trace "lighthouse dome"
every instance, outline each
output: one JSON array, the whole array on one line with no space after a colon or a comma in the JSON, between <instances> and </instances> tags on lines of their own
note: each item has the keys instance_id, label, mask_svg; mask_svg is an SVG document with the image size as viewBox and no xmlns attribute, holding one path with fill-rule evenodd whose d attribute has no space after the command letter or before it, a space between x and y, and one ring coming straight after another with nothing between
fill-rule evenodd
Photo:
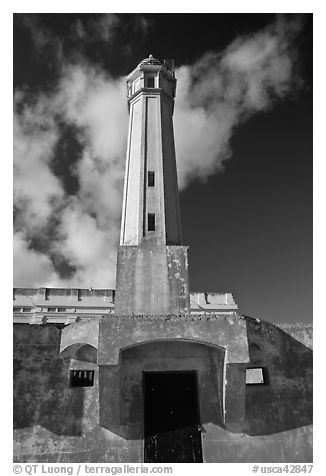
<instances>
[{"instance_id":1,"label":"lighthouse dome","mask_svg":"<svg viewBox=\"0 0 326 476\"><path fill-rule=\"evenodd\" d=\"M148 57L148 58L143 59L139 64L142 65L146 64L151 65L161 65L162 63L161 61L153 57L154 56L150 54Z\"/></svg>"}]
</instances>

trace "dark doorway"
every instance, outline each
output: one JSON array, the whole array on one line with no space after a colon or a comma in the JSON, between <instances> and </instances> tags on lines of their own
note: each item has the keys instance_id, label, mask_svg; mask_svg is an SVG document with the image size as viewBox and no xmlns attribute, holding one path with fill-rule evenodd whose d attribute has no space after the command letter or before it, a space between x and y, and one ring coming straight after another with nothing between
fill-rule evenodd
<instances>
[{"instance_id":1,"label":"dark doorway","mask_svg":"<svg viewBox=\"0 0 326 476\"><path fill-rule=\"evenodd\" d=\"M178 462L182 463L193 462L202 462L202 456L201 435L199 422L197 392L197 377L196 372L144 372L144 431L145 435L144 462L153 462L157 463Z\"/></svg>"}]
</instances>

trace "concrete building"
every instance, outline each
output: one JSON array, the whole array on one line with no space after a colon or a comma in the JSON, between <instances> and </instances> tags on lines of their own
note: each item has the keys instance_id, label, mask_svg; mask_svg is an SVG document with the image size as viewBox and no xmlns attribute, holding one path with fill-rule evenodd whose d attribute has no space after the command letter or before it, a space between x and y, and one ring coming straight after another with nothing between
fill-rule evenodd
<instances>
[{"instance_id":1,"label":"concrete building","mask_svg":"<svg viewBox=\"0 0 326 476\"><path fill-rule=\"evenodd\" d=\"M241 315L231 293L195 293L189 291L187 247L182 244L172 117L176 87L176 80L171 62L162 62L150 56L141 62L127 78L130 117L120 241L118 253L116 289L14 289L14 436L15 462L312 462L312 329L308 324L277 325Z\"/></svg>"}]
</instances>

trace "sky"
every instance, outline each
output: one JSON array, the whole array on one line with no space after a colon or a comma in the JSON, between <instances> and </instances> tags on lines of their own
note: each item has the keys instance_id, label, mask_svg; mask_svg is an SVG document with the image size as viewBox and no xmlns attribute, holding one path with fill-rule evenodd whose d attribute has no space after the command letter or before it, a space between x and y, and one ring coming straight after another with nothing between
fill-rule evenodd
<instances>
[{"instance_id":1,"label":"sky","mask_svg":"<svg viewBox=\"0 0 326 476\"><path fill-rule=\"evenodd\" d=\"M307 14L170 14L14 14L14 287L75 287L114 288L117 245L119 238L128 118L125 77L141 60L151 54L159 59L174 58L177 82L174 125L184 245L189 245L191 291L232 292L241 313L274 322L305 322L312 319L312 15Z\"/></svg>"}]
</instances>

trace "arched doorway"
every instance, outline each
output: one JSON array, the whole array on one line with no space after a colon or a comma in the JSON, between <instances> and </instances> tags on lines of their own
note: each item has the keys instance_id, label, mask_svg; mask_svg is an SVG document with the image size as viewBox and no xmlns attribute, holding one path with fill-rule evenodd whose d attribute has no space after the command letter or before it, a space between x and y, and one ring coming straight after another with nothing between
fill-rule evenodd
<instances>
[{"instance_id":1,"label":"arched doorway","mask_svg":"<svg viewBox=\"0 0 326 476\"><path fill-rule=\"evenodd\" d=\"M224 349L203 343L189 340L171 339L139 344L120 350L120 416L123 424L133 428L132 434L141 433L143 441L143 462L202 462L202 439L201 430L204 423L213 422L222 426L223 418Z\"/></svg>"}]
</instances>

